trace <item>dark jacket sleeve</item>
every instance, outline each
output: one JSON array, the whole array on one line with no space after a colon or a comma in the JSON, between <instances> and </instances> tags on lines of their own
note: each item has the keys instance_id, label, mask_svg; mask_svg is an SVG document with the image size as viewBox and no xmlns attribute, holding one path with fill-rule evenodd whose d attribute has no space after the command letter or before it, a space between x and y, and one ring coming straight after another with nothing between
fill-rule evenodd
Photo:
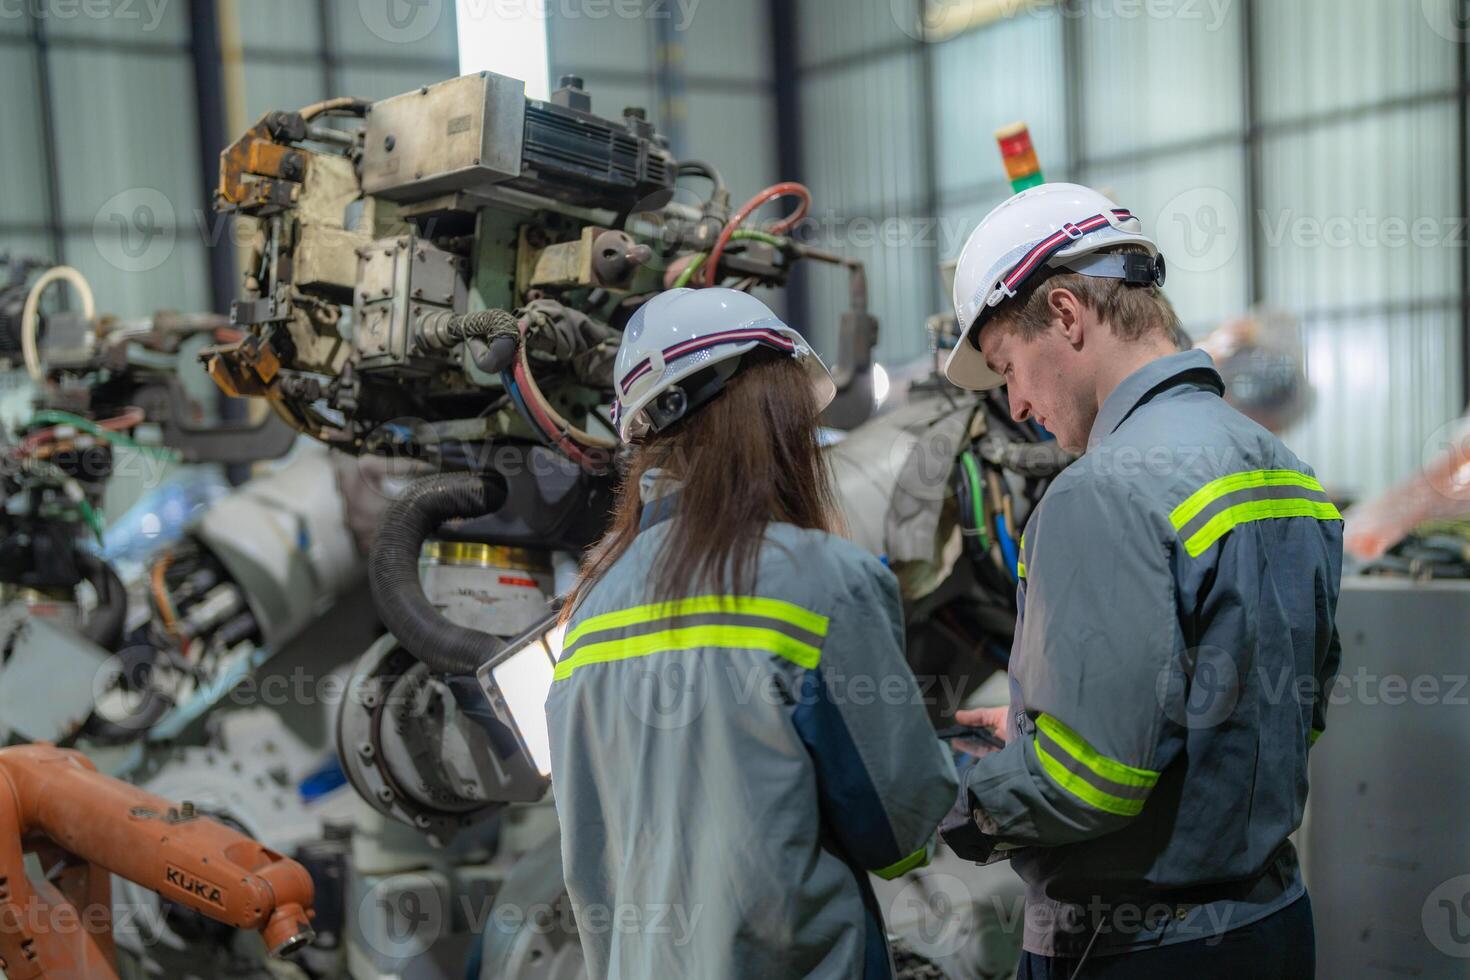
<instances>
[{"instance_id":1,"label":"dark jacket sleeve","mask_svg":"<svg viewBox=\"0 0 1470 980\"><path fill-rule=\"evenodd\" d=\"M823 819L850 859L879 876L893 878L927 862L938 823L954 801L957 781L950 753L938 741L904 654L903 613L896 580L878 560L854 552L843 590L832 615L818 666L805 672L792 722L815 762Z\"/></svg>"},{"instance_id":2,"label":"dark jacket sleeve","mask_svg":"<svg viewBox=\"0 0 1470 980\"><path fill-rule=\"evenodd\" d=\"M1180 745L1165 737L1164 690L1171 665L1183 651L1168 538L1156 524L1148 507L1124 489L1102 484L1075 484L1057 488L1046 498L1028 530L1024 611L1018 636L1020 655L1012 657L1026 701L1025 712L1013 717L1007 748L980 759L965 775L965 800L979 830L1006 844L1052 846L1098 837L1120 829L1141 812L1155 783Z\"/></svg>"}]
</instances>

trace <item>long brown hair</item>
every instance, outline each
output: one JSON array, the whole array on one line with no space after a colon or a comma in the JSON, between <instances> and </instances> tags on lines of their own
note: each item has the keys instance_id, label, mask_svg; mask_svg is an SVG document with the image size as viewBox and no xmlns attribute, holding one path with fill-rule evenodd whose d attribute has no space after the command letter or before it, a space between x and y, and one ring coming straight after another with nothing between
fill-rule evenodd
<instances>
[{"instance_id":1,"label":"long brown hair","mask_svg":"<svg viewBox=\"0 0 1470 980\"><path fill-rule=\"evenodd\" d=\"M805 368L790 356L758 349L744 357L741 367L718 396L662 434L652 434L636 445L620 487L610 529L592 550L563 609L563 621L632 544L639 531L641 511L640 482L645 473L656 468L683 484L651 583L651 602L674 598L694 590L741 593L750 591L764 531L769 522L784 522L806 529L835 530L835 506L827 463L818 443L818 405Z\"/></svg>"}]
</instances>

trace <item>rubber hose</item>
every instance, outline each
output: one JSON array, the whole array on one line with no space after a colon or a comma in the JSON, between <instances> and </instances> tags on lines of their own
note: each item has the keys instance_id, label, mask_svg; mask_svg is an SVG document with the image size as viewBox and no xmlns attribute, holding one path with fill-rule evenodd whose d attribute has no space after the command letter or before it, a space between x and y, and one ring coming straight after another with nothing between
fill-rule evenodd
<instances>
[{"instance_id":1,"label":"rubber hose","mask_svg":"<svg viewBox=\"0 0 1470 980\"><path fill-rule=\"evenodd\" d=\"M139 645L126 648L118 652L118 666L127 687L143 693L143 699L126 718L114 720L102 716L95 708L82 723L57 741L58 747L72 747L81 736L86 736L89 740L109 745L127 744L145 735L163 716L174 703L153 684L152 669L157 660L157 651L151 647Z\"/></svg>"},{"instance_id":2,"label":"rubber hose","mask_svg":"<svg viewBox=\"0 0 1470 980\"><path fill-rule=\"evenodd\" d=\"M508 311L499 309L487 309L466 314L460 318L459 328L464 338L477 337L488 337L498 333L514 337L518 335L518 324L517 317Z\"/></svg>"},{"instance_id":3,"label":"rubber hose","mask_svg":"<svg viewBox=\"0 0 1470 980\"><path fill-rule=\"evenodd\" d=\"M500 374L512 366L519 349L518 337L501 335L491 340L484 347L482 352L473 352L476 365L485 372L494 375Z\"/></svg>"},{"instance_id":4,"label":"rubber hose","mask_svg":"<svg viewBox=\"0 0 1470 980\"><path fill-rule=\"evenodd\" d=\"M446 311L438 311L423 318L418 327L418 342L429 350L448 350L465 340L476 339L487 340L501 335L519 339L518 321L515 315L505 310L489 309L466 314L453 314Z\"/></svg>"},{"instance_id":5,"label":"rubber hose","mask_svg":"<svg viewBox=\"0 0 1470 980\"><path fill-rule=\"evenodd\" d=\"M112 653L122 640L125 623L127 598L125 589L115 570L108 564L96 556L88 553L78 555L78 566L84 577L93 587L97 595L98 604L88 617L83 632L86 639Z\"/></svg>"},{"instance_id":6,"label":"rubber hose","mask_svg":"<svg viewBox=\"0 0 1470 980\"><path fill-rule=\"evenodd\" d=\"M369 583L375 607L390 632L407 651L439 674L472 674L496 649L497 640L487 634L452 623L429 601L420 582L419 561L423 543L450 519L480 517L500 509L509 493L504 482L497 478L465 473L430 476L412 483L386 511L369 558Z\"/></svg>"}]
</instances>

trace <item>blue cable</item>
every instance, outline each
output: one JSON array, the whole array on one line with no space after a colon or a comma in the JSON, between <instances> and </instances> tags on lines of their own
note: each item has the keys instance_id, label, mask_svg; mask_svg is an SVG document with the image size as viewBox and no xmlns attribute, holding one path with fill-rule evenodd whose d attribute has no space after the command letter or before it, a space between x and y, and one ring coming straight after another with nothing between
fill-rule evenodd
<instances>
[{"instance_id":1,"label":"blue cable","mask_svg":"<svg viewBox=\"0 0 1470 980\"><path fill-rule=\"evenodd\" d=\"M347 778L336 758L332 758L325 764L304 778L298 786L298 792L303 802L310 802L321 797L346 784Z\"/></svg>"},{"instance_id":2,"label":"blue cable","mask_svg":"<svg viewBox=\"0 0 1470 980\"><path fill-rule=\"evenodd\" d=\"M1009 534L1003 513L996 513L995 520L998 540L1000 544L1003 556L1013 580L1019 580L1018 569L1018 554L1015 542Z\"/></svg>"},{"instance_id":3,"label":"blue cable","mask_svg":"<svg viewBox=\"0 0 1470 980\"><path fill-rule=\"evenodd\" d=\"M509 371L501 373L502 383L510 395L519 415L544 444L547 438L545 434L532 415L521 394L519 388Z\"/></svg>"}]
</instances>

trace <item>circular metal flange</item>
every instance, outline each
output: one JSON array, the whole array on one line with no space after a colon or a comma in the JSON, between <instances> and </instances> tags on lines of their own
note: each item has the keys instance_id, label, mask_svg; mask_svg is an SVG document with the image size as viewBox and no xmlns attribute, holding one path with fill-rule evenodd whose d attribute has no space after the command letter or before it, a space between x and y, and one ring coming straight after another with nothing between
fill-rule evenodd
<instances>
[{"instance_id":1,"label":"circular metal flange","mask_svg":"<svg viewBox=\"0 0 1470 980\"><path fill-rule=\"evenodd\" d=\"M375 643L353 668L338 716L337 742L343 770L356 792L380 813L419 830L437 844L447 843L459 829L489 817L504 805L491 800L486 786L494 784L493 771L486 771L493 751L483 728L461 715L451 690L389 634Z\"/></svg>"}]
</instances>

